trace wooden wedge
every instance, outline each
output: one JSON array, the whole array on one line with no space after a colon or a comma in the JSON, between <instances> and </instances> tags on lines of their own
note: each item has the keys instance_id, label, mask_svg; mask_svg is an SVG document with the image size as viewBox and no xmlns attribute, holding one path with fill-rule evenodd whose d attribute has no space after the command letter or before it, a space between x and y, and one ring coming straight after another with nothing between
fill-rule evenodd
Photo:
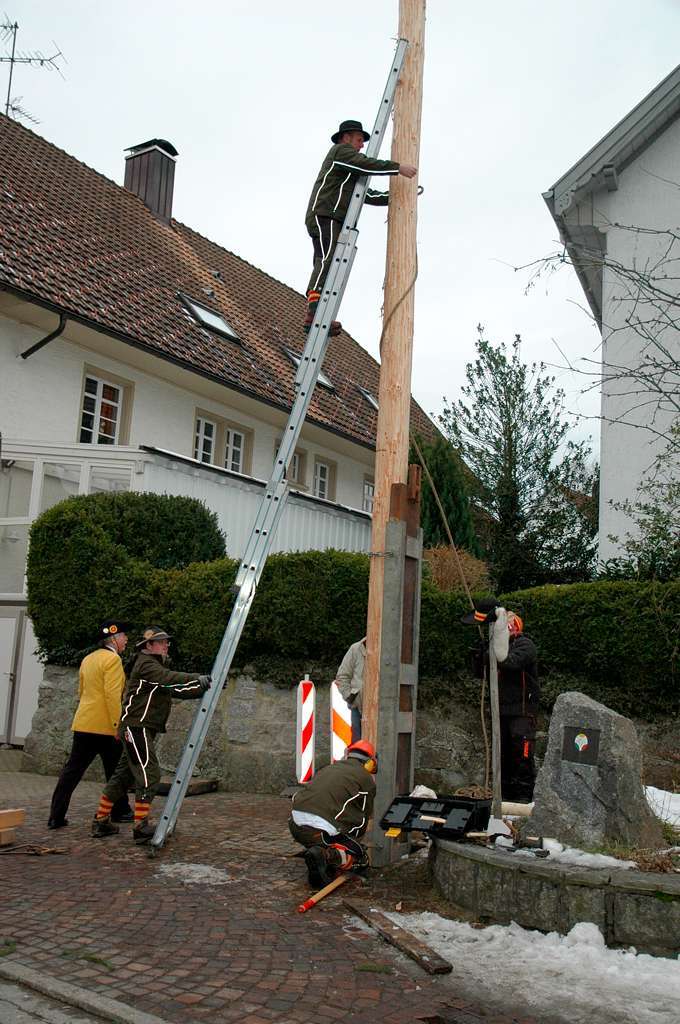
<instances>
[{"instance_id":1,"label":"wooden wedge","mask_svg":"<svg viewBox=\"0 0 680 1024\"><path fill-rule=\"evenodd\" d=\"M9 828L13 828L24 823L25 819L25 809L7 809L5 810L0 810L0 830Z\"/></svg>"},{"instance_id":2,"label":"wooden wedge","mask_svg":"<svg viewBox=\"0 0 680 1024\"><path fill-rule=\"evenodd\" d=\"M0 828L0 847L13 845L16 840L16 833L14 828Z\"/></svg>"}]
</instances>

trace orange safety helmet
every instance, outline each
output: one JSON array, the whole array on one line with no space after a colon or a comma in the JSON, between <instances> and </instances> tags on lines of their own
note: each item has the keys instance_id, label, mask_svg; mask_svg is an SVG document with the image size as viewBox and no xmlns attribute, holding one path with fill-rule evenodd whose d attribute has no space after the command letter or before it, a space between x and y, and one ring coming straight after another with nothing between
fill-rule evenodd
<instances>
[{"instance_id":1,"label":"orange safety helmet","mask_svg":"<svg viewBox=\"0 0 680 1024\"><path fill-rule=\"evenodd\" d=\"M366 740L359 740L347 746L347 758L352 757L361 760L368 771L372 774L376 774L378 763L378 754L374 746Z\"/></svg>"},{"instance_id":2,"label":"orange safety helmet","mask_svg":"<svg viewBox=\"0 0 680 1024\"><path fill-rule=\"evenodd\" d=\"M508 610L508 629L511 636L517 636L522 633L524 624L522 618L514 612Z\"/></svg>"}]
</instances>

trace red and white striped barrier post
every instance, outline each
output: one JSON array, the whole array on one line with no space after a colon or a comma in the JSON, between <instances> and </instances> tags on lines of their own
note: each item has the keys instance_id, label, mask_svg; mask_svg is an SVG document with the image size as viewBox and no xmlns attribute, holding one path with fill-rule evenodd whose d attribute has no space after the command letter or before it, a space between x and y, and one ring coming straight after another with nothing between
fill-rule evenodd
<instances>
[{"instance_id":1,"label":"red and white striped barrier post","mask_svg":"<svg viewBox=\"0 0 680 1024\"><path fill-rule=\"evenodd\" d=\"M330 725L331 747L331 762L335 762L344 758L346 749L351 742L352 737L351 716L351 710L341 693L335 680L330 686Z\"/></svg>"},{"instance_id":2,"label":"red and white striped barrier post","mask_svg":"<svg viewBox=\"0 0 680 1024\"><path fill-rule=\"evenodd\" d=\"M306 676L304 680L299 683L297 694L296 751L296 775L298 783L305 783L310 781L314 774L315 760L315 701L316 693L314 683Z\"/></svg>"}]
</instances>

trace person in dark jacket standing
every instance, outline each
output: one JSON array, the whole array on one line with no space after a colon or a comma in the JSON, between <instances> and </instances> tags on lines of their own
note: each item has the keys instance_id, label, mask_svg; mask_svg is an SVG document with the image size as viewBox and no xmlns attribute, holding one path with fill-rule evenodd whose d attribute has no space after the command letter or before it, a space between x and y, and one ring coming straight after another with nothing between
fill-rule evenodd
<instances>
[{"instance_id":1,"label":"person in dark jacket standing","mask_svg":"<svg viewBox=\"0 0 680 1024\"><path fill-rule=\"evenodd\" d=\"M534 758L537 713L539 708L540 690L538 675L538 653L534 642L523 633L524 625L520 616L515 612L503 609L495 598L476 600L474 610L465 614L461 621L465 624L481 625L494 621L494 648L497 658L501 749L501 782L502 794L505 799L530 802L532 798L536 772ZM480 679L489 673L489 657L488 646L484 641L476 650L473 655L475 673Z\"/></svg>"},{"instance_id":2,"label":"person in dark jacket standing","mask_svg":"<svg viewBox=\"0 0 680 1024\"><path fill-rule=\"evenodd\" d=\"M305 220L306 228L312 239L314 252L314 265L307 289L307 310L303 329L307 334L311 327L324 283L330 267L333 252L350 202L357 177L369 175L398 175L413 178L417 172L416 167L391 161L367 157L360 152L370 137L357 120L344 120L331 138L333 145L324 159L314 184L307 208ZM389 194L368 188L365 203L372 205L386 206L388 202ZM341 329L339 321L333 321L329 334L337 335Z\"/></svg>"},{"instance_id":3,"label":"person in dark jacket standing","mask_svg":"<svg viewBox=\"0 0 680 1024\"><path fill-rule=\"evenodd\" d=\"M294 796L289 828L293 838L305 848L305 859L311 885L317 887L327 884L338 872L366 864L365 850L358 840L365 832L373 810L376 788L374 776L377 771L378 755L372 744L364 739L348 745L345 759L325 766Z\"/></svg>"},{"instance_id":4,"label":"person in dark jacket standing","mask_svg":"<svg viewBox=\"0 0 680 1024\"><path fill-rule=\"evenodd\" d=\"M49 829L59 829L69 824L66 816L71 797L86 771L98 755L101 759L106 779L110 779L118 764L123 748L116 735L120 721L122 696L125 685L125 677L121 657L127 645L129 624L117 618L106 618L99 628L99 647L83 659L79 672L79 703L71 726L73 733L72 750L60 775L53 794L48 823ZM133 815L125 792L112 808L111 816L113 821L132 821Z\"/></svg>"},{"instance_id":5,"label":"person in dark jacket standing","mask_svg":"<svg viewBox=\"0 0 680 1024\"><path fill-rule=\"evenodd\" d=\"M145 629L142 638L135 646L140 649L133 664L125 690L120 726L123 735L124 755L117 769L103 790L92 826L92 837L101 838L118 833L118 827L111 822L112 806L134 784L135 800L133 838L136 843L149 842L156 828L149 821L150 806L160 781L160 770L155 749L155 740L158 733L164 732L171 709L172 699L193 699L201 697L211 685L210 676L191 673L172 671L165 666L171 637L157 625Z\"/></svg>"},{"instance_id":6,"label":"person in dark jacket standing","mask_svg":"<svg viewBox=\"0 0 680 1024\"><path fill-rule=\"evenodd\" d=\"M523 620L516 612L507 611L507 627L509 635L508 652L506 658L498 660L499 696L499 707L501 727L501 779L503 796L507 799L530 802L533 798L533 791L536 773L534 758L536 731L536 717L538 712L540 693L538 674L538 654L534 642L523 633Z\"/></svg>"}]
</instances>

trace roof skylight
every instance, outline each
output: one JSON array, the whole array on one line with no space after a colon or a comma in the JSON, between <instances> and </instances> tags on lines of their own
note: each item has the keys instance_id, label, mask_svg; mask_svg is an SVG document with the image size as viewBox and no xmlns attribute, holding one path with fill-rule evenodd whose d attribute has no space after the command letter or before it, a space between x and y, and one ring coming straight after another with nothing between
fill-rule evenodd
<instances>
[{"instance_id":1,"label":"roof skylight","mask_svg":"<svg viewBox=\"0 0 680 1024\"><path fill-rule=\"evenodd\" d=\"M318 378L318 383L330 390L335 391L334 386L327 376L321 371L319 371ZM301 357L287 348L284 350L296 367L299 367L301 361Z\"/></svg>"},{"instance_id":2,"label":"roof skylight","mask_svg":"<svg viewBox=\"0 0 680 1024\"><path fill-rule=\"evenodd\" d=\"M378 402L376 398L371 392L357 384L357 388L362 395L369 404L377 411L379 407Z\"/></svg>"},{"instance_id":3,"label":"roof skylight","mask_svg":"<svg viewBox=\"0 0 680 1024\"><path fill-rule=\"evenodd\" d=\"M219 312L181 293L178 293L181 300L197 322L211 331L221 335L233 341L240 343L240 338L236 332Z\"/></svg>"}]
</instances>

